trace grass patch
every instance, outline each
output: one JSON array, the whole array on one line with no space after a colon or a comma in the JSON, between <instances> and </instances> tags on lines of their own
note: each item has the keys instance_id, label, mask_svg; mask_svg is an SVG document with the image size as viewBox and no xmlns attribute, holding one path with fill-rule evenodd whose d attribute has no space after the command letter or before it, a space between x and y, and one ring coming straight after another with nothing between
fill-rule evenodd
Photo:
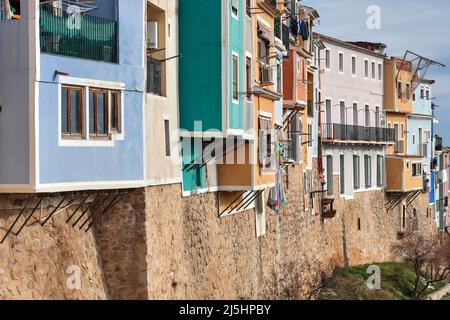
<instances>
[{"instance_id":1,"label":"grass patch","mask_svg":"<svg viewBox=\"0 0 450 320\"><path fill-rule=\"evenodd\" d=\"M384 263L374 264L380 267L381 271L381 290L372 290L367 287L366 282L370 275L366 272L369 265L364 265L352 267L345 269L338 269L337 275L321 293L319 299L328 300L408 300L412 299L415 277L413 269L409 264L388 262ZM438 283L426 291L425 296L438 290L444 286L444 283Z\"/></svg>"}]
</instances>

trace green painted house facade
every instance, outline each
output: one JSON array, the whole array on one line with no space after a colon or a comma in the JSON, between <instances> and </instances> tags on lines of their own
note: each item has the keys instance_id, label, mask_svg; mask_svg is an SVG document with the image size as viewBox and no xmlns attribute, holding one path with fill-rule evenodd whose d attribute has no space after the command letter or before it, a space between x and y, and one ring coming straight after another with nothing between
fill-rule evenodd
<instances>
[{"instance_id":1,"label":"green painted house facade","mask_svg":"<svg viewBox=\"0 0 450 320\"><path fill-rule=\"evenodd\" d=\"M180 127L183 139L190 135L195 135L197 140L203 137L226 138L227 136L244 134L244 109L245 85L244 76L246 60L244 46L244 34L245 0L179 0L179 51L182 56L179 65L179 93ZM189 193L214 186L206 186L205 177L206 166L199 164L194 169L191 164L196 159L201 159L201 150L193 147L182 148L183 170L183 192ZM238 90L237 99L233 91L233 59L237 59Z\"/></svg>"}]
</instances>

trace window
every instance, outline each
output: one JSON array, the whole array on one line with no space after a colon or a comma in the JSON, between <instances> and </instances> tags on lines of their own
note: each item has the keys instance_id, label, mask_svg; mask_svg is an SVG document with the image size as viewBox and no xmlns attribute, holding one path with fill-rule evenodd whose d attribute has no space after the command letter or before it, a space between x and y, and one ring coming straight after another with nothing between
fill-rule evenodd
<instances>
[{"instance_id":1,"label":"window","mask_svg":"<svg viewBox=\"0 0 450 320\"><path fill-rule=\"evenodd\" d=\"M163 96L162 83L162 78L163 69L161 61L152 58L148 58L147 63L147 92L153 94L161 96Z\"/></svg>"},{"instance_id":2,"label":"window","mask_svg":"<svg viewBox=\"0 0 450 320\"><path fill-rule=\"evenodd\" d=\"M422 87L420 91L420 97L421 95L420 99L424 99L425 97L424 90Z\"/></svg>"},{"instance_id":3,"label":"window","mask_svg":"<svg viewBox=\"0 0 450 320\"><path fill-rule=\"evenodd\" d=\"M377 106L375 110L375 127L379 128L380 126L380 108Z\"/></svg>"},{"instance_id":4,"label":"window","mask_svg":"<svg viewBox=\"0 0 450 320\"><path fill-rule=\"evenodd\" d=\"M343 53L339 53L339 70L340 72L344 72L344 55Z\"/></svg>"},{"instance_id":5,"label":"window","mask_svg":"<svg viewBox=\"0 0 450 320\"><path fill-rule=\"evenodd\" d=\"M108 121L109 117L108 106L108 90L90 89L89 102L89 131L91 136L96 136L100 137L102 136L106 137L109 131Z\"/></svg>"},{"instance_id":6,"label":"window","mask_svg":"<svg viewBox=\"0 0 450 320\"><path fill-rule=\"evenodd\" d=\"M326 173L327 179L326 183L327 187L327 195L333 195L333 157L331 156L327 156L326 159Z\"/></svg>"},{"instance_id":7,"label":"window","mask_svg":"<svg viewBox=\"0 0 450 320\"><path fill-rule=\"evenodd\" d=\"M169 120L164 120L165 136L165 152L167 157L170 157L171 155L170 135L170 124Z\"/></svg>"},{"instance_id":8,"label":"window","mask_svg":"<svg viewBox=\"0 0 450 320\"><path fill-rule=\"evenodd\" d=\"M370 109L369 105L365 105L365 125L366 127L370 127Z\"/></svg>"},{"instance_id":9,"label":"window","mask_svg":"<svg viewBox=\"0 0 450 320\"><path fill-rule=\"evenodd\" d=\"M412 176L414 177L418 177L422 176L422 163L413 163L412 166Z\"/></svg>"},{"instance_id":10,"label":"window","mask_svg":"<svg viewBox=\"0 0 450 320\"><path fill-rule=\"evenodd\" d=\"M412 98L413 101L416 101L416 95L417 94L413 93Z\"/></svg>"},{"instance_id":11,"label":"window","mask_svg":"<svg viewBox=\"0 0 450 320\"><path fill-rule=\"evenodd\" d=\"M238 62L239 60L237 55L233 55L232 75L233 83L233 102L238 102L239 98L238 87Z\"/></svg>"},{"instance_id":12,"label":"window","mask_svg":"<svg viewBox=\"0 0 450 320\"><path fill-rule=\"evenodd\" d=\"M65 136L70 136L81 137L83 133L83 89L78 87L62 87L61 104L61 133Z\"/></svg>"},{"instance_id":13,"label":"window","mask_svg":"<svg viewBox=\"0 0 450 320\"><path fill-rule=\"evenodd\" d=\"M274 161L272 161L272 123L271 119L266 118L262 117L259 117L259 126L258 149L258 153L260 165L263 170L271 169Z\"/></svg>"},{"instance_id":14,"label":"window","mask_svg":"<svg viewBox=\"0 0 450 320\"><path fill-rule=\"evenodd\" d=\"M428 90L426 90L426 100L430 100L430 91Z\"/></svg>"},{"instance_id":15,"label":"window","mask_svg":"<svg viewBox=\"0 0 450 320\"><path fill-rule=\"evenodd\" d=\"M376 77L376 63L374 62L372 62L372 79L374 79L375 81Z\"/></svg>"},{"instance_id":16,"label":"window","mask_svg":"<svg viewBox=\"0 0 450 320\"><path fill-rule=\"evenodd\" d=\"M356 155L354 155L353 158L353 179L354 189L356 190L360 189L360 157Z\"/></svg>"},{"instance_id":17,"label":"window","mask_svg":"<svg viewBox=\"0 0 450 320\"><path fill-rule=\"evenodd\" d=\"M326 102L326 122L329 124L331 124L332 122L331 116L332 118L331 107L332 103L331 100L327 99Z\"/></svg>"},{"instance_id":18,"label":"window","mask_svg":"<svg viewBox=\"0 0 450 320\"><path fill-rule=\"evenodd\" d=\"M381 81L382 81L382 64L379 63L378 66L378 80Z\"/></svg>"},{"instance_id":19,"label":"window","mask_svg":"<svg viewBox=\"0 0 450 320\"><path fill-rule=\"evenodd\" d=\"M405 131L404 129L404 125L405 124L401 123L400 128L400 136L403 141L404 138Z\"/></svg>"},{"instance_id":20,"label":"window","mask_svg":"<svg viewBox=\"0 0 450 320\"><path fill-rule=\"evenodd\" d=\"M383 179L384 173L384 160L383 156L378 155L377 158L377 185L378 187L382 187L384 183Z\"/></svg>"},{"instance_id":21,"label":"window","mask_svg":"<svg viewBox=\"0 0 450 320\"><path fill-rule=\"evenodd\" d=\"M342 125L346 125L346 108L345 103L344 101L340 101L340 122Z\"/></svg>"},{"instance_id":22,"label":"window","mask_svg":"<svg viewBox=\"0 0 450 320\"><path fill-rule=\"evenodd\" d=\"M308 124L308 146L311 147L313 146L313 133L312 124Z\"/></svg>"},{"instance_id":23,"label":"window","mask_svg":"<svg viewBox=\"0 0 450 320\"><path fill-rule=\"evenodd\" d=\"M356 57L352 57L352 75L356 75Z\"/></svg>"},{"instance_id":24,"label":"window","mask_svg":"<svg viewBox=\"0 0 450 320\"><path fill-rule=\"evenodd\" d=\"M369 61L367 60L365 60L365 78L369 78Z\"/></svg>"},{"instance_id":25,"label":"window","mask_svg":"<svg viewBox=\"0 0 450 320\"><path fill-rule=\"evenodd\" d=\"M118 133L122 132L121 131L121 96L120 92L115 91L111 91L111 117L110 121L111 131Z\"/></svg>"},{"instance_id":26,"label":"window","mask_svg":"<svg viewBox=\"0 0 450 320\"><path fill-rule=\"evenodd\" d=\"M246 60L246 92L248 100L249 101L251 101L252 81L252 71L251 73L252 63L251 58L247 57Z\"/></svg>"},{"instance_id":27,"label":"window","mask_svg":"<svg viewBox=\"0 0 450 320\"><path fill-rule=\"evenodd\" d=\"M353 103L353 125L358 126L358 105L357 103Z\"/></svg>"},{"instance_id":28,"label":"window","mask_svg":"<svg viewBox=\"0 0 450 320\"><path fill-rule=\"evenodd\" d=\"M344 155L340 155L340 192L341 194L345 194L345 159Z\"/></svg>"},{"instance_id":29,"label":"window","mask_svg":"<svg viewBox=\"0 0 450 320\"><path fill-rule=\"evenodd\" d=\"M364 157L365 163L365 188L367 189L371 188L372 184L371 177L371 158L370 156L366 156Z\"/></svg>"},{"instance_id":30,"label":"window","mask_svg":"<svg viewBox=\"0 0 450 320\"><path fill-rule=\"evenodd\" d=\"M329 70L331 67L330 50L326 50L325 52L326 68L327 69Z\"/></svg>"},{"instance_id":31,"label":"window","mask_svg":"<svg viewBox=\"0 0 450 320\"><path fill-rule=\"evenodd\" d=\"M258 62L263 64L267 64L269 63L270 45L269 47L270 43L266 40L261 38L258 38Z\"/></svg>"},{"instance_id":32,"label":"window","mask_svg":"<svg viewBox=\"0 0 450 320\"><path fill-rule=\"evenodd\" d=\"M358 218L357 222L358 230L359 231L361 231L361 218Z\"/></svg>"},{"instance_id":33,"label":"window","mask_svg":"<svg viewBox=\"0 0 450 320\"><path fill-rule=\"evenodd\" d=\"M277 91L278 93L282 93L282 68L280 63L278 63L277 66Z\"/></svg>"},{"instance_id":34,"label":"window","mask_svg":"<svg viewBox=\"0 0 450 320\"><path fill-rule=\"evenodd\" d=\"M412 144L415 145L416 139L416 137L414 133L412 136Z\"/></svg>"},{"instance_id":35,"label":"window","mask_svg":"<svg viewBox=\"0 0 450 320\"><path fill-rule=\"evenodd\" d=\"M406 98L407 100L411 99L411 86L408 82L406 85Z\"/></svg>"},{"instance_id":36,"label":"window","mask_svg":"<svg viewBox=\"0 0 450 320\"><path fill-rule=\"evenodd\" d=\"M238 17L238 2L240 1L236 0L232 0L232 6L231 4L232 10L232 16L237 19Z\"/></svg>"},{"instance_id":37,"label":"window","mask_svg":"<svg viewBox=\"0 0 450 320\"><path fill-rule=\"evenodd\" d=\"M397 89L398 99L402 99L403 95L402 94L402 82L399 81L397 84Z\"/></svg>"},{"instance_id":38,"label":"window","mask_svg":"<svg viewBox=\"0 0 450 320\"><path fill-rule=\"evenodd\" d=\"M431 141L431 133L428 129L426 132L425 130L425 143L430 143Z\"/></svg>"}]
</instances>

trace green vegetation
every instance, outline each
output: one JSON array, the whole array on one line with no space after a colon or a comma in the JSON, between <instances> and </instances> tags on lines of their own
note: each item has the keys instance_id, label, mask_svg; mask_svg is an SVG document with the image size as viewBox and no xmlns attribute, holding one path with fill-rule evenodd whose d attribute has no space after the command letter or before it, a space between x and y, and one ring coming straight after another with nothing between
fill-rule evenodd
<instances>
[{"instance_id":1,"label":"green vegetation","mask_svg":"<svg viewBox=\"0 0 450 320\"><path fill-rule=\"evenodd\" d=\"M411 265L403 263L393 263L383 263L375 264L381 268L381 290L372 290L367 287L366 282L371 274L367 273L367 269L370 265L363 265L337 270L336 275L321 292L319 299L326 300L409 300L413 297L415 274ZM438 290L444 286L444 282L439 282L425 292L424 296Z\"/></svg>"}]
</instances>

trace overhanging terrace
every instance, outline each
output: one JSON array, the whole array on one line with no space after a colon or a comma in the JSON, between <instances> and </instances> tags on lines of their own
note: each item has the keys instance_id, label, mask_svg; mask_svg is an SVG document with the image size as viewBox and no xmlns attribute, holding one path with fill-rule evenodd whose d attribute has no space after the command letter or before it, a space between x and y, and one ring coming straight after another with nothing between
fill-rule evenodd
<instances>
[{"instance_id":1,"label":"overhanging terrace","mask_svg":"<svg viewBox=\"0 0 450 320\"><path fill-rule=\"evenodd\" d=\"M89 15L86 10L78 9L72 12L55 6L51 3L42 3L40 6L40 18L39 22L40 30L40 47L42 53L46 53L99 61L117 63L117 22L112 20L97 17Z\"/></svg>"},{"instance_id":2,"label":"overhanging terrace","mask_svg":"<svg viewBox=\"0 0 450 320\"><path fill-rule=\"evenodd\" d=\"M395 130L387 128L358 126L353 125L333 124L322 124L322 138L324 143L355 143L378 144L395 144Z\"/></svg>"}]
</instances>

